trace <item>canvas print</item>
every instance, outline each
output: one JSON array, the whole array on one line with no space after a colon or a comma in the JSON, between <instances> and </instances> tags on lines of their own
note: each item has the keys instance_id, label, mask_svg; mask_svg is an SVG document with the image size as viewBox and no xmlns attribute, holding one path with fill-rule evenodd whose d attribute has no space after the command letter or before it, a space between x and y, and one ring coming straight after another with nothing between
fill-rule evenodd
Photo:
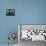
<instances>
[{"instance_id":1,"label":"canvas print","mask_svg":"<svg viewBox=\"0 0 46 46\"><path fill-rule=\"evenodd\" d=\"M6 16L15 16L15 9L6 9Z\"/></svg>"}]
</instances>

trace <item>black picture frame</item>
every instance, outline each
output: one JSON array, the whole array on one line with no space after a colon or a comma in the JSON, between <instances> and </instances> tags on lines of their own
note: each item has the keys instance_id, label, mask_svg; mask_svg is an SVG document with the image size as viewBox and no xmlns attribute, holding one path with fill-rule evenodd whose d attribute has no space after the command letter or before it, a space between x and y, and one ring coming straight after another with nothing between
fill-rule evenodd
<instances>
[{"instance_id":1,"label":"black picture frame","mask_svg":"<svg viewBox=\"0 0 46 46\"><path fill-rule=\"evenodd\" d=\"M15 16L15 9L6 9L6 16Z\"/></svg>"}]
</instances>

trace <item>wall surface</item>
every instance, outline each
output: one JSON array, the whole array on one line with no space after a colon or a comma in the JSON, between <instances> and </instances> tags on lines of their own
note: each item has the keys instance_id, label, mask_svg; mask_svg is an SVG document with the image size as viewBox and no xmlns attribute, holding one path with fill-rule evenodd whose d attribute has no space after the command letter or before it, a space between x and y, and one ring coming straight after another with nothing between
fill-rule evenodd
<instances>
[{"instance_id":1,"label":"wall surface","mask_svg":"<svg viewBox=\"0 0 46 46\"><path fill-rule=\"evenodd\" d=\"M7 35L8 37L9 32L18 32L17 29L17 24L46 24L46 0L0 0L0 44L7 44L8 42ZM6 8L15 8L16 10L16 15L14 16L6 16ZM17 40L16 41L17 43Z\"/></svg>"}]
</instances>

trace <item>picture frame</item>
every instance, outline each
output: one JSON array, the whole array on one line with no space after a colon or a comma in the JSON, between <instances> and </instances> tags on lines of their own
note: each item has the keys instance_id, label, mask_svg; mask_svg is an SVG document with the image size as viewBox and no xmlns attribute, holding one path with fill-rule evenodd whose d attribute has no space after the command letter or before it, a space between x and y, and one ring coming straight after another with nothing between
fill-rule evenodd
<instances>
[{"instance_id":1,"label":"picture frame","mask_svg":"<svg viewBox=\"0 0 46 46\"><path fill-rule=\"evenodd\" d=\"M6 16L15 16L15 9L8 9L7 7L6 12Z\"/></svg>"}]
</instances>

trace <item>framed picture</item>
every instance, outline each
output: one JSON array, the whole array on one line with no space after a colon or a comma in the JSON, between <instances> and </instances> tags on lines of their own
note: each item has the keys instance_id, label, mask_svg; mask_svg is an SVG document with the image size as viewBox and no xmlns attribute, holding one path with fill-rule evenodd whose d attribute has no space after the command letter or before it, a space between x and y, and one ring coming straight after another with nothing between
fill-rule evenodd
<instances>
[{"instance_id":1,"label":"framed picture","mask_svg":"<svg viewBox=\"0 0 46 46\"><path fill-rule=\"evenodd\" d=\"M15 9L6 9L6 16L15 16Z\"/></svg>"},{"instance_id":2,"label":"framed picture","mask_svg":"<svg viewBox=\"0 0 46 46\"><path fill-rule=\"evenodd\" d=\"M46 41L46 25L42 24L40 26L39 24L36 24L34 25L34 24L20 24L20 25L18 25L18 31L20 31L20 35L19 35L20 36L19 38L21 42L21 40L31 40L31 41ZM18 33L19 33L19 32Z\"/></svg>"}]
</instances>

